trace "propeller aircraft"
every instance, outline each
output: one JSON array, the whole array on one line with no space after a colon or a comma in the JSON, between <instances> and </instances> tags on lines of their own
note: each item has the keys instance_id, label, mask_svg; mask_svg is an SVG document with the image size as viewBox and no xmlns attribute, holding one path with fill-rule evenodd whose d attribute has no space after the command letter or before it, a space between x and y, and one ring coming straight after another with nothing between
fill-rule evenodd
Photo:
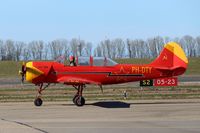
<instances>
[{"instance_id":1,"label":"propeller aircraft","mask_svg":"<svg viewBox=\"0 0 200 133\"><path fill-rule=\"evenodd\" d=\"M78 106L82 106L86 103L82 93L84 89L87 84L94 84L99 85L102 90L102 85L115 84L130 82L168 77L172 77L180 75L184 73L187 68L188 60L183 50L180 45L174 42L169 43L164 45L164 47L160 54L152 63L148 64L141 65L131 64L119 64L112 60L108 58L104 57L77 57L76 60L72 58L73 65L65 65L64 63L52 61L30 61L22 65L22 69L20 73L22 77L22 81L26 80L28 82L35 84L38 88L37 92L38 94L34 102L35 106L41 106L43 102L41 98L42 91L46 88L53 83L61 83L65 85L72 85L77 91L73 99L74 104Z\"/></svg>"}]
</instances>

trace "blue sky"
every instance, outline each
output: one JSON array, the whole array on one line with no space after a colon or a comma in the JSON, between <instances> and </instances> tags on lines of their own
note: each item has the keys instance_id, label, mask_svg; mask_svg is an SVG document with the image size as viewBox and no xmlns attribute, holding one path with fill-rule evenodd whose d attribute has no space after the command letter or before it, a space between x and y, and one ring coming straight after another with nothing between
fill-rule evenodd
<instances>
[{"instance_id":1,"label":"blue sky","mask_svg":"<svg viewBox=\"0 0 200 133\"><path fill-rule=\"evenodd\" d=\"M129 38L133 39L138 38L145 39L159 35L161 36L178 37L188 34L195 37L200 35L200 0L0 0L0 39L11 39L19 41L26 41L39 40L50 41L56 39L63 38L70 39L74 37L84 39L96 43L106 38L111 38L111 39L119 37L124 39Z\"/></svg>"}]
</instances>

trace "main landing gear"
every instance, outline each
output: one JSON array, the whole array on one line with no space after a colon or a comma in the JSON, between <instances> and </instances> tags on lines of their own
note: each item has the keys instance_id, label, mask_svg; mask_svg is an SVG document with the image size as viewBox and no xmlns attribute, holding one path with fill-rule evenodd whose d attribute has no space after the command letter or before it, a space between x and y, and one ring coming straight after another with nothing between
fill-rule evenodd
<instances>
[{"instance_id":1,"label":"main landing gear","mask_svg":"<svg viewBox=\"0 0 200 133\"><path fill-rule=\"evenodd\" d=\"M85 104L85 100L83 96L82 95L83 90L85 86L86 85L83 84L79 85L73 85L73 86L77 91L77 92L73 99L73 103L78 106L83 106ZM42 91L46 89L50 84L49 82L46 86L43 87L43 83L42 83L37 86L39 86L37 90L38 93L37 94L34 102L35 106L41 106L43 102L41 98L42 94Z\"/></svg>"},{"instance_id":2,"label":"main landing gear","mask_svg":"<svg viewBox=\"0 0 200 133\"><path fill-rule=\"evenodd\" d=\"M45 86L43 88L43 83L39 84L39 87L37 91L39 92L37 94L34 102L35 106L41 106L43 102L41 98L42 92L44 90L51 84L49 83Z\"/></svg>"},{"instance_id":3,"label":"main landing gear","mask_svg":"<svg viewBox=\"0 0 200 133\"><path fill-rule=\"evenodd\" d=\"M77 92L73 99L73 103L78 106L83 106L85 104L85 100L83 96L82 97L82 92L85 86L86 85L73 85L73 86L77 91Z\"/></svg>"}]
</instances>

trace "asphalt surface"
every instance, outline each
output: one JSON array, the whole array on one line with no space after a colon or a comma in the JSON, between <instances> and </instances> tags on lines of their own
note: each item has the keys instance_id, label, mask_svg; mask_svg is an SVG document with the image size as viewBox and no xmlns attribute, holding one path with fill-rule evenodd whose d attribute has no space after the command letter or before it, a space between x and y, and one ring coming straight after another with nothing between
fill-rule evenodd
<instances>
[{"instance_id":1,"label":"asphalt surface","mask_svg":"<svg viewBox=\"0 0 200 133\"><path fill-rule=\"evenodd\" d=\"M83 107L77 107L71 103L61 102L47 102L41 107L36 107L31 103L0 103L0 133L68 133L89 133L87 132L96 133L148 133L200 133L200 99L195 99L193 100L152 100L121 102L92 102L88 104Z\"/></svg>"}]
</instances>

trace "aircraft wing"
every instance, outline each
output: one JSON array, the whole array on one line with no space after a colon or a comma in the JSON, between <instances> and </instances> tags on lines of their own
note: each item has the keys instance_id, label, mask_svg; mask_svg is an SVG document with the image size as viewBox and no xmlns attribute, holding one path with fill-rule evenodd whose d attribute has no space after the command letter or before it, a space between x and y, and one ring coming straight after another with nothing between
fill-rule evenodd
<instances>
[{"instance_id":1,"label":"aircraft wing","mask_svg":"<svg viewBox=\"0 0 200 133\"><path fill-rule=\"evenodd\" d=\"M59 78L57 81L57 82L66 84L70 85L83 84L95 84L100 85L101 83L94 81L82 78L67 76L66 76Z\"/></svg>"}]
</instances>

